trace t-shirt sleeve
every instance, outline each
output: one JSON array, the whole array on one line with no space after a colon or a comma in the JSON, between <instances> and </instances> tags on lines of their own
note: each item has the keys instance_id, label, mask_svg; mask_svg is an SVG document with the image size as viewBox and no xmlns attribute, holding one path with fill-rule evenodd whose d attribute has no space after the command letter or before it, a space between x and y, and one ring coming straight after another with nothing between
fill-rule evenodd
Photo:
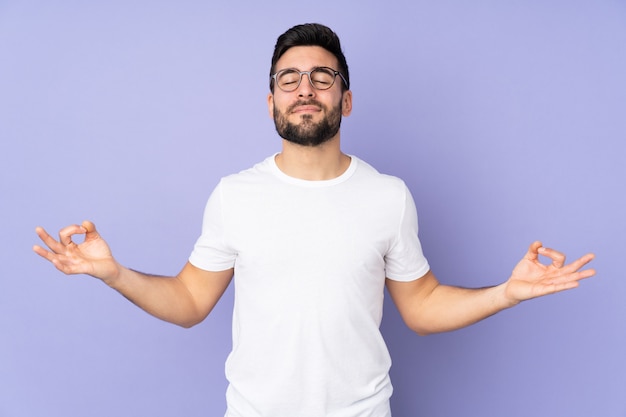
<instances>
[{"instance_id":1,"label":"t-shirt sleeve","mask_svg":"<svg viewBox=\"0 0 626 417\"><path fill-rule=\"evenodd\" d=\"M209 271L221 271L234 267L235 261L237 255L235 251L226 244L226 233L224 225L222 194L222 182L213 191L206 205L203 218L202 233L196 242L193 250L189 258L189 262L193 265L201 269Z\"/></svg>"},{"instance_id":2,"label":"t-shirt sleeve","mask_svg":"<svg viewBox=\"0 0 626 417\"><path fill-rule=\"evenodd\" d=\"M400 217L398 232L395 239L385 257L385 263L386 277L393 280L400 281L411 281L420 278L426 274L430 269L428 262L423 253L421 245L418 236L418 221L417 212L413 197L405 185L404 198L404 207Z\"/></svg>"}]
</instances>

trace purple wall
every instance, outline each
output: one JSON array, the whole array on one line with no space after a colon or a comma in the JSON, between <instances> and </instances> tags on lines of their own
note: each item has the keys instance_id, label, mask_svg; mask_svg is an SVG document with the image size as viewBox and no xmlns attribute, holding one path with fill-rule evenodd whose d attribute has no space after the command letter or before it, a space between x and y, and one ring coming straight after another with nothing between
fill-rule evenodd
<instances>
[{"instance_id":1,"label":"purple wall","mask_svg":"<svg viewBox=\"0 0 626 417\"><path fill-rule=\"evenodd\" d=\"M332 26L342 38L352 73L354 112L343 124L344 148L385 172L404 177L415 197L420 215L422 244L435 272L444 283L480 287L503 281L532 240L539 239L576 257L595 250L598 278L584 282L580 289L527 303L462 331L420 338L405 328L391 303L386 304L383 328L393 356L394 410L396 416L626 417L626 282L624 278L626 150L626 4L618 1L531 1L351 2L226 2L104 1L0 1L0 240L0 417L222 416L224 409L223 363L230 347L231 290L204 323L187 331L149 317L103 284L87 277L64 277L31 252L36 224L52 230L88 218L94 220L122 263L144 271L172 275L182 267L198 234L204 202L220 176L243 169L280 148L265 106L269 60L276 37L293 24L317 20Z\"/></svg>"}]
</instances>

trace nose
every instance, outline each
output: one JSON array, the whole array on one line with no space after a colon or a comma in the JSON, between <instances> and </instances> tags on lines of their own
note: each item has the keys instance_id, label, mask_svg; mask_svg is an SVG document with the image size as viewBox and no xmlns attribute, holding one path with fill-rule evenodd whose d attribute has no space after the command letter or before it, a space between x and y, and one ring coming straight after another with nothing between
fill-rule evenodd
<instances>
[{"instance_id":1,"label":"nose","mask_svg":"<svg viewBox=\"0 0 626 417\"><path fill-rule=\"evenodd\" d=\"M302 78L297 90L299 97L311 97L315 96L315 89L312 85L310 78L310 74L304 73L301 76Z\"/></svg>"}]
</instances>

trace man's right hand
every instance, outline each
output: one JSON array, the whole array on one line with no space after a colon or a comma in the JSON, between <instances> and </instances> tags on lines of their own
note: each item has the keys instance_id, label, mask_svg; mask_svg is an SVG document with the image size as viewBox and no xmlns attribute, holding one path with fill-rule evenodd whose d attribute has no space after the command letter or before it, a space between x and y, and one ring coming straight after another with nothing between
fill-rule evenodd
<instances>
[{"instance_id":1,"label":"man's right hand","mask_svg":"<svg viewBox=\"0 0 626 417\"><path fill-rule=\"evenodd\" d=\"M163 320L185 327L190 327L202 321L209 314L228 286L235 270L231 268L221 271L208 271L200 269L187 262L179 274L173 277L144 274L124 267L114 259L108 245L97 232L94 224L86 220L81 225L74 225L63 228L59 233L59 241L55 240L42 227L37 227L35 231L49 249L36 245L32 248L35 252L52 263L57 269L66 274L87 274L100 279L150 314ZM83 243L74 243L71 238L76 235L85 235Z\"/></svg>"},{"instance_id":2,"label":"man's right hand","mask_svg":"<svg viewBox=\"0 0 626 417\"><path fill-rule=\"evenodd\" d=\"M39 255L51 262L57 269L66 274L87 274L101 279L108 284L117 278L120 272L120 267L112 256L109 246L101 237L92 222L86 220L80 225L73 225L63 228L59 233L58 242L41 227L36 227L36 232L48 249L38 245L33 246L33 250ZM72 236L85 234L83 243L76 243L72 241Z\"/></svg>"}]
</instances>

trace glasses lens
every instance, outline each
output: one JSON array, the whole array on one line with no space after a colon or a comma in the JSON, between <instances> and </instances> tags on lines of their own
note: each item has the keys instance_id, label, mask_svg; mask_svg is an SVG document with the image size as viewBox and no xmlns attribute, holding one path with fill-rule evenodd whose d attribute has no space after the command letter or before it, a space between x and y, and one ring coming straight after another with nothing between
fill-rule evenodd
<instances>
[{"instance_id":1,"label":"glasses lens","mask_svg":"<svg viewBox=\"0 0 626 417\"><path fill-rule=\"evenodd\" d=\"M298 87L300 79L300 73L297 71L292 69L288 69L280 72L277 76L277 81L278 87L282 90L287 92L295 90Z\"/></svg>"},{"instance_id":2,"label":"glasses lens","mask_svg":"<svg viewBox=\"0 0 626 417\"><path fill-rule=\"evenodd\" d=\"M315 88L322 90L328 89L332 86L334 82L335 76L334 72L329 69L323 68L318 68L313 70L310 75L311 81Z\"/></svg>"}]
</instances>

